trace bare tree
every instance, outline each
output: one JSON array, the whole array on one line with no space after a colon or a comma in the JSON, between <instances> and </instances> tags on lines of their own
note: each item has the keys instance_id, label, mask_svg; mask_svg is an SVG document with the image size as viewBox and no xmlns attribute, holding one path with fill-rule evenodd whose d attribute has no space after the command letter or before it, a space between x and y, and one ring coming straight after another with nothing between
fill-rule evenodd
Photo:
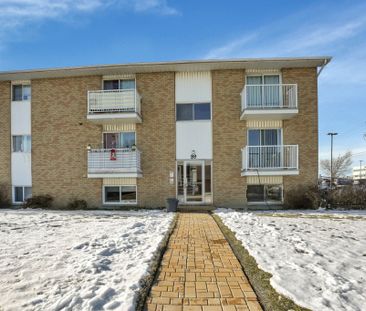
<instances>
[{"instance_id":1,"label":"bare tree","mask_svg":"<svg viewBox=\"0 0 366 311\"><path fill-rule=\"evenodd\" d=\"M332 171L332 176L335 178L344 176L350 169L352 164L352 154L349 150L348 152L333 159ZM322 172L328 176L331 176L331 164L330 160L326 159L324 159L320 161L320 165Z\"/></svg>"}]
</instances>

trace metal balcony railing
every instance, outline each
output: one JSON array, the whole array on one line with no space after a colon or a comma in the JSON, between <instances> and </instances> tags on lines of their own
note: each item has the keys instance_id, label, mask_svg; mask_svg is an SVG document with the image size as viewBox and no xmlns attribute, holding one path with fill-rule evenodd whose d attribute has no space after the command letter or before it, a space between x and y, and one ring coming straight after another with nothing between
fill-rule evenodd
<instances>
[{"instance_id":1,"label":"metal balcony railing","mask_svg":"<svg viewBox=\"0 0 366 311\"><path fill-rule=\"evenodd\" d=\"M88 173L90 174L107 173L105 174L122 173L141 173L141 168L140 151L136 149L134 150L127 148L120 149L92 149L88 150Z\"/></svg>"},{"instance_id":2,"label":"metal balcony railing","mask_svg":"<svg viewBox=\"0 0 366 311\"><path fill-rule=\"evenodd\" d=\"M253 170L298 170L298 145L276 145L272 146L247 146L242 149L242 171Z\"/></svg>"},{"instance_id":3,"label":"metal balcony railing","mask_svg":"<svg viewBox=\"0 0 366 311\"><path fill-rule=\"evenodd\" d=\"M297 109L298 105L297 94L297 84L265 84L263 85L245 85L243 90L241 94L242 98L242 111L249 109Z\"/></svg>"},{"instance_id":4,"label":"metal balcony railing","mask_svg":"<svg viewBox=\"0 0 366 311\"><path fill-rule=\"evenodd\" d=\"M115 113L134 112L140 114L141 110L141 98L139 94L136 89L118 89L114 90L104 90L88 91L88 114L107 113Z\"/></svg>"}]
</instances>

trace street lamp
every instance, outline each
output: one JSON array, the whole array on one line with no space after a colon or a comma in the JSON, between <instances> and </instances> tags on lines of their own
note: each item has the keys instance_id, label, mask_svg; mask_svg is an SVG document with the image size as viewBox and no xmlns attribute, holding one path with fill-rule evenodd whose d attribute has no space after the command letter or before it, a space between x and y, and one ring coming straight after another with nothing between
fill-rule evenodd
<instances>
[{"instance_id":1,"label":"street lamp","mask_svg":"<svg viewBox=\"0 0 366 311\"><path fill-rule=\"evenodd\" d=\"M331 136L331 158L330 167L331 165L330 170L330 189L334 188L333 187L333 136L337 135L339 134L334 132L330 132L326 134Z\"/></svg>"},{"instance_id":2,"label":"street lamp","mask_svg":"<svg viewBox=\"0 0 366 311\"><path fill-rule=\"evenodd\" d=\"M360 172L359 179L361 180L362 175L361 171L362 173L362 164L363 160L360 160Z\"/></svg>"}]
</instances>

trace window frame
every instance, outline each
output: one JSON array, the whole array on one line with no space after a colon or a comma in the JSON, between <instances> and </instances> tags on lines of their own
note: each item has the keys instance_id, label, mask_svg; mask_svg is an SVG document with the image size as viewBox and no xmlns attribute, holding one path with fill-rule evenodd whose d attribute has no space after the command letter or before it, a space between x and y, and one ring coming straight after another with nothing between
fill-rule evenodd
<instances>
[{"instance_id":1,"label":"window frame","mask_svg":"<svg viewBox=\"0 0 366 311\"><path fill-rule=\"evenodd\" d=\"M136 147L137 143L137 135L136 130L134 130L129 131L106 131L102 133L102 145L103 149L114 149L112 148L104 148L105 146L105 138L104 140L105 134L117 134L118 136L118 141L120 141L120 135L124 133L134 133L135 138L135 142L134 144ZM131 149L132 147L132 146L130 147L124 147L118 148L120 147L113 148L116 149Z\"/></svg>"},{"instance_id":2,"label":"window frame","mask_svg":"<svg viewBox=\"0 0 366 311\"><path fill-rule=\"evenodd\" d=\"M32 135L12 135L11 138L11 149L12 153L23 153L30 154L32 151ZM14 144L14 137L22 137L22 142L23 150L19 151L15 151ZM24 151L24 144L25 140L23 139L26 137L30 137L30 150L28 151Z\"/></svg>"},{"instance_id":3,"label":"window frame","mask_svg":"<svg viewBox=\"0 0 366 311\"><path fill-rule=\"evenodd\" d=\"M13 185L12 188L12 203L15 204L22 204L26 201L25 196L25 188L30 188L31 190L31 196L30 194L29 198L32 197L32 186L26 185ZM15 188L22 188L22 193L23 201L16 201L15 198Z\"/></svg>"},{"instance_id":4,"label":"window frame","mask_svg":"<svg viewBox=\"0 0 366 311\"><path fill-rule=\"evenodd\" d=\"M269 204L274 205L279 204L283 204L284 200L284 191L283 184L254 184L250 185L247 185L246 192L246 197L247 203L248 205L253 204ZM263 196L264 200L262 201L248 201L248 187L250 186L262 186L263 188ZM269 186L275 186L280 187L281 191L281 200L277 201L269 200L268 199L266 192L267 192L265 188Z\"/></svg>"},{"instance_id":5,"label":"window frame","mask_svg":"<svg viewBox=\"0 0 366 311\"><path fill-rule=\"evenodd\" d=\"M115 78L117 79L103 79L102 82L102 90L106 91L121 90L135 90L135 92L137 88L136 85L136 78L129 78L121 79ZM118 81L118 88L116 89L105 89L104 87L104 83L107 81ZM125 89L121 88L121 81L131 81L133 80L134 82L134 88Z\"/></svg>"},{"instance_id":6,"label":"window frame","mask_svg":"<svg viewBox=\"0 0 366 311\"><path fill-rule=\"evenodd\" d=\"M181 122L202 121L212 121L212 102L200 102L192 103L188 102L184 103L183 102L181 103L176 103L175 114L176 123L177 122ZM178 120L178 105L191 105L192 109L192 119L182 120ZM200 104L203 105L207 105L208 103L210 110L210 114L208 119L196 119L195 114L195 106Z\"/></svg>"},{"instance_id":7,"label":"window frame","mask_svg":"<svg viewBox=\"0 0 366 311\"><path fill-rule=\"evenodd\" d=\"M32 95L32 88L30 83L13 83L15 84L11 84L11 101L14 102L27 102L31 101ZM21 100L14 100L14 87L16 86L20 86L22 87L21 94ZM28 98L26 99L24 99L24 87L29 87L30 89L30 94Z\"/></svg>"},{"instance_id":8,"label":"window frame","mask_svg":"<svg viewBox=\"0 0 366 311\"><path fill-rule=\"evenodd\" d=\"M269 73L253 73L245 74L245 85L250 85L252 84L248 84L248 77L259 77L259 75L262 79L262 83L260 84L255 84L258 85L265 85L264 82L264 77L267 76L279 76L279 85L283 84L282 83L282 74L281 72L275 73L277 72L272 73L268 72Z\"/></svg>"},{"instance_id":9,"label":"window frame","mask_svg":"<svg viewBox=\"0 0 366 311\"><path fill-rule=\"evenodd\" d=\"M248 128L247 131L247 146L253 146L251 147L260 146L282 146L284 145L283 138L283 128ZM259 131L266 130L275 130L280 131L280 135L281 143L280 145L265 145L261 144L262 140L262 137L261 132L259 136L260 140L260 144L258 145L250 145L249 142L249 132L255 130Z\"/></svg>"},{"instance_id":10,"label":"window frame","mask_svg":"<svg viewBox=\"0 0 366 311\"><path fill-rule=\"evenodd\" d=\"M137 205L138 201L138 196L137 185L103 185L102 193L103 197L103 205ZM105 200L106 188L108 187L118 187L119 189L119 201L117 202L108 202ZM122 188L125 187L135 187L136 199L134 202L128 201L123 201L122 196Z\"/></svg>"}]
</instances>

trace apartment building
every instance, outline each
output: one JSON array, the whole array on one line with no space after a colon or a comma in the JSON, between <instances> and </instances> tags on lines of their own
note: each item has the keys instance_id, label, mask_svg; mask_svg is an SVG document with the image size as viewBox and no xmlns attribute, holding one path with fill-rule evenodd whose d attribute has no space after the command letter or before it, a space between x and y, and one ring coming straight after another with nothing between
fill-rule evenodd
<instances>
[{"instance_id":1,"label":"apartment building","mask_svg":"<svg viewBox=\"0 0 366 311\"><path fill-rule=\"evenodd\" d=\"M128 64L6 72L0 72L0 182L8 191L13 203L17 205L32 195L51 194L55 199L55 204L62 206L72 199L85 199L92 207L115 206L163 207L166 198L175 197L184 205L203 204L232 207L244 207L251 204L282 204L287 193L298 186L317 183L318 167L318 101L317 78L323 67L330 61L329 57L214 60Z\"/></svg>"}]
</instances>

